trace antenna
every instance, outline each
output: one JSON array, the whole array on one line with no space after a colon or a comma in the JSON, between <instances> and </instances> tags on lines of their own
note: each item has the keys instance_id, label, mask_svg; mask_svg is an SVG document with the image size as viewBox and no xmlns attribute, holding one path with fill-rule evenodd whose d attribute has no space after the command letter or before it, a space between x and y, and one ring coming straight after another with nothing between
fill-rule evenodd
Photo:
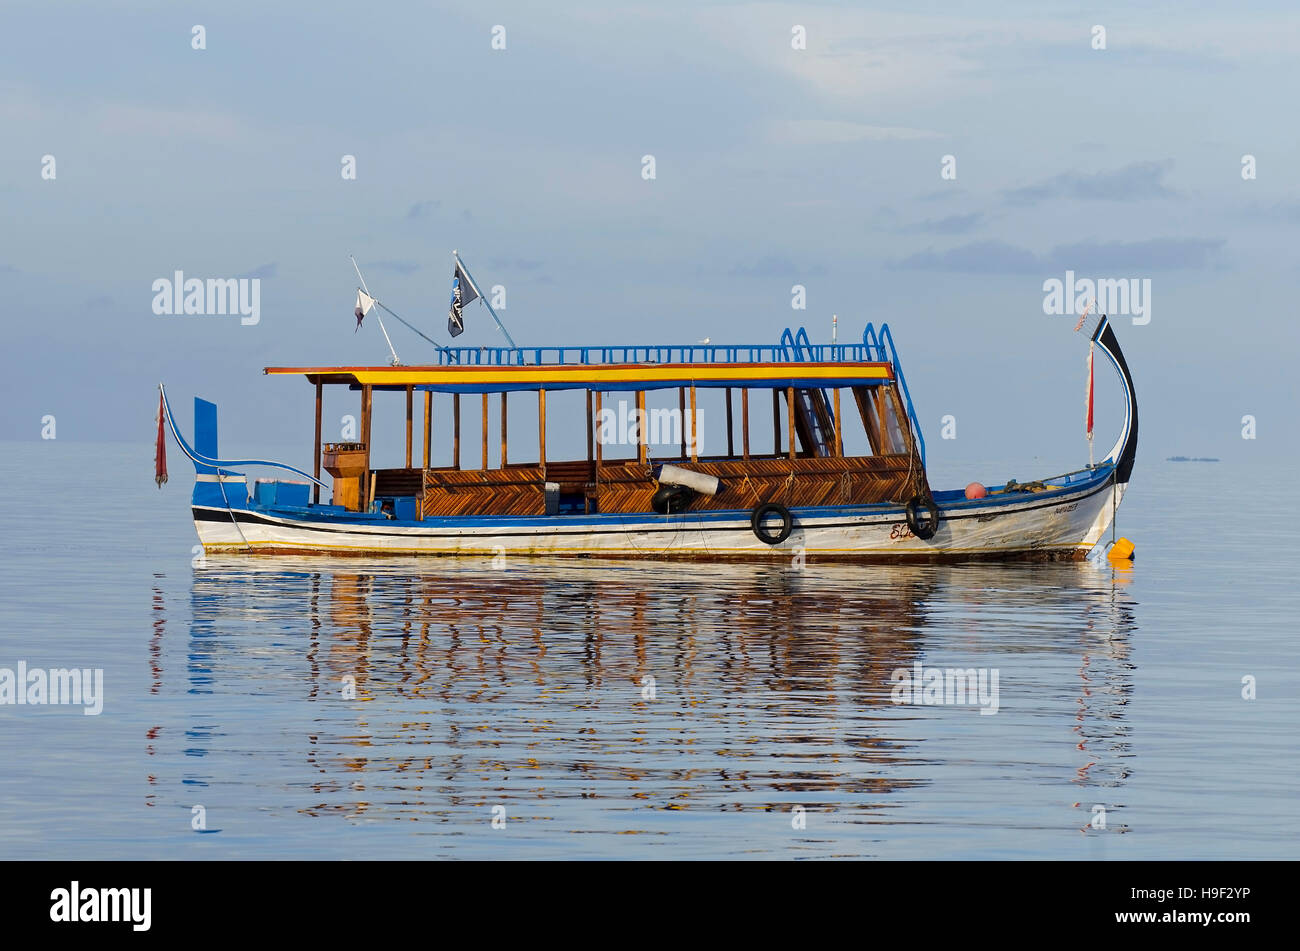
<instances>
[{"instance_id":1,"label":"antenna","mask_svg":"<svg viewBox=\"0 0 1300 951\"><path fill-rule=\"evenodd\" d=\"M401 364L385 328L381 317L377 312L376 316L391 354L391 365L398 366ZM375 300L369 292L364 279L360 271L354 256L349 253L349 258L353 264L365 294L372 300ZM375 304L380 304L376 299Z\"/></svg>"}]
</instances>

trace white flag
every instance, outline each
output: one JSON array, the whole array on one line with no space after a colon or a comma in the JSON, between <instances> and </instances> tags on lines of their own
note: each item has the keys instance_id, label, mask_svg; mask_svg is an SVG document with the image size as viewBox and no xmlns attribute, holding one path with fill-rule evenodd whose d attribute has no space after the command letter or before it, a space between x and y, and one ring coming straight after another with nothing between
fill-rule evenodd
<instances>
[{"instance_id":1,"label":"white flag","mask_svg":"<svg viewBox=\"0 0 1300 951\"><path fill-rule=\"evenodd\" d=\"M354 312L357 322L355 332L360 329L363 319L375 305L376 301L362 290L358 289L357 294L357 301Z\"/></svg>"}]
</instances>

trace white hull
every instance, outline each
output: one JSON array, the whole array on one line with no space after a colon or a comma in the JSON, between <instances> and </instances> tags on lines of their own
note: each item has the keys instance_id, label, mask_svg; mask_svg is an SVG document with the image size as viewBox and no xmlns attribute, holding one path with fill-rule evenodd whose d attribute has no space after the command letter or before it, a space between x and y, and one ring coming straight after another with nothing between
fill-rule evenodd
<instances>
[{"instance_id":1,"label":"white hull","mask_svg":"<svg viewBox=\"0 0 1300 951\"><path fill-rule=\"evenodd\" d=\"M800 554L810 559L916 560L1002 558L1084 558L1104 534L1126 486L1092 482L1070 491L953 505L944 510L935 536L925 541L911 533L901 509L793 509L794 530L782 544L766 545L753 534L748 512L673 515L555 516L541 518L449 519L410 524L379 521L350 525L249 511L196 507L196 528L206 552L286 553L301 552L368 555L459 555L580 556L723 559L790 559Z\"/></svg>"}]
</instances>

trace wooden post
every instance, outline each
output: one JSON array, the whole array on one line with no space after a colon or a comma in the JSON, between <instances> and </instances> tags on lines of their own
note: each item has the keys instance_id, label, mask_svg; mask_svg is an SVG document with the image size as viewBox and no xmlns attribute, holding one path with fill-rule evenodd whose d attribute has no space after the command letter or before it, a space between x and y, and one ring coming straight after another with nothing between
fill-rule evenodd
<instances>
[{"instance_id":1,"label":"wooden post","mask_svg":"<svg viewBox=\"0 0 1300 951\"><path fill-rule=\"evenodd\" d=\"M323 385L318 378L315 389L315 440L314 463L314 476L319 481L321 474L322 442L322 411ZM320 486L316 484L313 488L313 504L320 504Z\"/></svg>"},{"instance_id":2,"label":"wooden post","mask_svg":"<svg viewBox=\"0 0 1300 951\"><path fill-rule=\"evenodd\" d=\"M405 455L405 468L409 470L412 466L412 432L413 410L413 388L410 384L406 386Z\"/></svg>"},{"instance_id":3,"label":"wooden post","mask_svg":"<svg viewBox=\"0 0 1300 951\"><path fill-rule=\"evenodd\" d=\"M781 442L780 403L780 392L777 388L773 388L772 393L772 407L773 423L774 445L773 455L778 458L782 455Z\"/></svg>"},{"instance_id":4,"label":"wooden post","mask_svg":"<svg viewBox=\"0 0 1300 951\"><path fill-rule=\"evenodd\" d=\"M685 420L686 412L686 400L684 387L679 387L679 420L681 428L681 449L680 458L684 460L687 458L687 440Z\"/></svg>"},{"instance_id":5,"label":"wooden post","mask_svg":"<svg viewBox=\"0 0 1300 951\"><path fill-rule=\"evenodd\" d=\"M365 383L362 387L362 421L361 440L364 446L365 460L365 470L361 485L361 500L363 504L363 510L367 510L372 478L370 470L371 464L371 416L373 391L371 385Z\"/></svg>"},{"instance_id":6,"label":"wooden post","mask_svg":"<svg viewBox=\"0 0 1300 951\"><path fill-rule=\"evenodd\" d=\"M586 395L586 481L591 487L582 489L582 513L591 514L591 504L595 498L593 494L598 476L595 466L595 421L591 413L591 391L587 390Z\"/></svg>"},{"instance_id":7,"label":"wooden post","mask_svg":"<svg viewBox=\"0 0 1300 951\"><path fill-rule=\"evenodd\" d=\"M648 461L647 430L646 425L645 390L637 391L636 400L638 419L638 461L643 464Z\"/></svg>"},{"instance_id":8,"label":"wooden post","mask_svg":"<svg viewBox=\"0 0 1300 951\"><path fill-rule=\"evenodd\" d=\"M500 427L501 451L501 468L504 469L507 464L507 428L508 424L507 417L507 393L501 392L501 423Z\"/></svg>"},{"instance_id":9,"label":"wooden post","mask_svg":"<svg viewBox=\"0 0 1300 951\"><path fill-rule=\"evenodd\" d=\"M424 416L421 489L417 499L416 515L418 520L424 520L424 494L427 481L431 458L432 428L432 390L424 390Z\"/></svg>"},{"instance_id":10,"label":"wooden post","mask_svg":"<svg viewBox=\"0 0 1300 951\"><path fill-rule=\"evenodd\" d=\"M544 470L546 463L546 392L544 388L539 388L538 393L539 435L539 464Z\"/></svg>"},{"instance_id":11,"label":"wooden post","mask_svg":"<svg viewBox=\"0 0 1300 951\"><path fill-rule=\"evenodd\" d=\"M696 410L697 406L696 387L692 382L690 389L690 436L691 462L698 462L698 433L696 421Z\"/></svg>"},{"instance_id":12,"label":"wooden post","mask_svg":"<svg viewBox=\"0 0 1300 951\"><path fill-rule=\"evenodd\" d=\"M488 470L488 412L489 394L485 392L482 396L482 470Z\"/></svg>"},{"instance_id":13,"label":"wooden post","mask_svg":"<svg viewBox=\"0 0 1300 951\"><path fill-rule=\"evenodd\" d=\"M598 440L595 445L596 482L599 482L599 471L603 456L603 442ZM602 395L601 391L595 391L595 414L598 419L601 415L602 411Z\"/></svg>"},{"instance_id":14,"label":"wooden post","mask_svg":"<svg viewBox=\"0 0 1300 951\"><path fill-rule=\"evenodd\" d=\"M423 451L423 469L430 469L432 432L432 398L433 394L431 390L425 390L424 395L424 428Z\"/></svg>"},{"instance_id":15,"label":"wooden post","mask_svg":"<svg viewBox=\"0 0 1300 951\"><path fill-rule=\"evenodd\" d=\"M728 458L734 457L733 415L732 398L732 388L725 388L726 406L727 453Z\"/></svg>"},{"instance_id":16,"label":"wooden post","mask_svg":"<svg viewBox=\"0 0 1300 951\"><path fill-rule=\"evenodd\" d=\"M586 407L587 423L586 427L587 445L587 456L588 466L590 467L594 460L594 428L593 409L592 390L586 390Z\"/></svg>"},{"instance_id":17,"label":"wooden post","mask_svg":"<svg viewBox=\"0 0 1300 951\"><path fill-rule=\"evenodd\" d=\"M457 470L461 468L460 439L461 431L460 393L453 393L453 468Z\"/></svg>"},{"instance_id":18,"label":"wooden post","mask_svg":"<svg viewBox=\"0 0 1300 951\"><path fill-rule=\"evenodd\" d=\"M840 388L836 387L833 391L833 406L835 437L835 447L834 452L836 456L840 457L844 456L843 443L841 401L841 395Z\"/></svg>"},{"instance_id":19,"label":"wooden post","mask_svg":"<svg viewBox=\"0 0 1300 951\"><path fill-rule=\"evenodd\" d=\"M792 460L796 458L796 442L794 388L788 386L786 395L787 401L788 432L789 446L789 458Z\"/></svg>"},{"instance_id":20,"label":"wooden post","mask_svg":"<svg viewBox=\"0 0 1300 951\"><path fill-rule=\"evenodd\" d=\"M749 408L748 387L742 389L742 405L741 409L742 417L742 436L743 456L745 460L749 460L750 452L749 429Z\"/></svg>"}]
</instances>

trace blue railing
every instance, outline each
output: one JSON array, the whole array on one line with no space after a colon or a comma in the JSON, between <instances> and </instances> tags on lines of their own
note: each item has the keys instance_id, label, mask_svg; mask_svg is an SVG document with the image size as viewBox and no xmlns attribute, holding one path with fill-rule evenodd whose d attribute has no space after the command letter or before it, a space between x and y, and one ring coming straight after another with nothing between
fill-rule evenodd
<instances>
[{"instance_id":1,"label":"blue railing","mask_svg":"<svg viewBox=\"0 0 1300 951\"><path fill-rule=\"evenodd\" d=\"M877 359L874 349L858 344L810 344L805 334L798 345L790 334L790 347L783 344L744 345L610 346L507 348L490 347L470 348L445 348L438 352L438 364L443 365L590 365L613 364L736 363L781 363L801 359L795 352L801 352L806 360L814 362L870 362Z\"/></svg>"},{"instance_id":2,"label":"blue railing","mask_svg":"<svg viewBox=\"0 0 1300 951\"><path fill-rule=\"evenodd\" d=\"M891 363L903 397L909 420L919 448L922 464L925 465L926 451L924 438L898 355L896 347L888 324L882 324L878 337L872 324L868 322L863 335L864 346L874 350L876 361Z\"/></svg>"}]
</instances>

